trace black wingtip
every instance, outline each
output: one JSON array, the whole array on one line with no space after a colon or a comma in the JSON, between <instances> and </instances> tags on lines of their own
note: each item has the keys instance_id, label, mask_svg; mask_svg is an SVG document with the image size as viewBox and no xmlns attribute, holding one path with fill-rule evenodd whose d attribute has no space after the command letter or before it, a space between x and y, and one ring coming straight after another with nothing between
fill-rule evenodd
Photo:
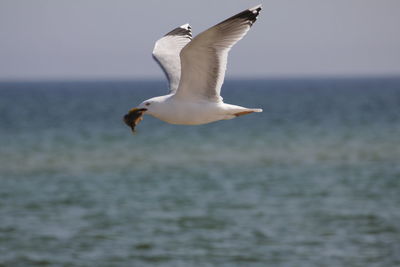
<instances>
[{"instance_id":1,"label":"black wingtip","mask_svg":"<svg viewBox=\"0 0 400 267\"><path fill-rule=\"evenodd\" d=\"M176 28L164 35L165 36L172 35L185 36L189 38L192 38L192 34L191 27L187 22L187 24L181 25L182 26Z\"/></svg>"},{"instance_id":2,"label":"black wingtip","mask_svg":"<svg viewBox=\"0 0 400 267\"><path fill-rule=\"evenodd\" d=\"M226 22L230 20L238 19L242 19L246 21L251 27L257 19L257 18L259 14L262 9L262 5L260 4L256 6L245 10L227 19L220 23L221 24Z\"/></svg>"},{"instance_id":3,"label":"black wingtip","mask_svg":"<svg viewBox=\"0 0 400 267\"><path fill-rule=\"evenodd\" d=\"M262 5L260 4L252 8L250 8L246 10L241 13L237 14L242 16L238 16L245 19L247 19L251 26L252 25L253 25L255 21L256 21L259 14L262 9Z\"/></svg>"}]
</instances>

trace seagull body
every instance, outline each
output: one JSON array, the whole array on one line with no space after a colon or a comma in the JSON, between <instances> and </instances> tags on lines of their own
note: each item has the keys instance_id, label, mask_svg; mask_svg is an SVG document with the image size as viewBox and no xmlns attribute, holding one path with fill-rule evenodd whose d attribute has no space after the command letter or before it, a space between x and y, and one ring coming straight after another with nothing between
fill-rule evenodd
<instances>
[{"instance_id":1,"label":"seagull body","mask_svg":"<svg viewBox=\"0 0 400 267\"><path fill-rule=\"evenodd\" d=\"M187 23L173 30L157 41L153 51L153 56L163 70L169 82L170 91L169 95L159 96L143 101L138 107L131 109L124 119L134 132L135 126L140 122L144 114L148 114L168 123L174 124L193 125L204 124L220 120L225 120L255 112L261 112L261 109L248 108L224 103L220 93L224 78L226 69L228 53L233 45L243 38L255 21L261 9L261 4L227 19L192 38L191 27Z\"/></svg>"}]
</instances>

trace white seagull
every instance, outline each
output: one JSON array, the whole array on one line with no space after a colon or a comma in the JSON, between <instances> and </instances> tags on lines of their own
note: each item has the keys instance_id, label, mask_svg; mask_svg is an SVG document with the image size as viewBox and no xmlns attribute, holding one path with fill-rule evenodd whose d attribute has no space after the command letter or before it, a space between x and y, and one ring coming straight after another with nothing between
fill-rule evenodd
<instances>
[{"instance_id":1,"label":"white seagull","mask_svg":"<svg viewBox=\"0 0 400 267\"><path fill-rule=\"evenodd\" d=\"M174 124L193 125L204 124L220 120L226 120L255 112L262 112L262 109L248 108L224 103L220 93L224 78L226 69L228 54L232 46L242 39L256 20L261 10L261 4L235 15L204 31L192 39L191 25L185 24L173 30L157 41L153 51L153 56L165 73L169 82L170 93L166 95L151 98L142 102L139 106L130 110L124 117L124 121L134 131L137 124L141 121L144 114L148 114L168 123Z\"/></svg>"}]
</instances>

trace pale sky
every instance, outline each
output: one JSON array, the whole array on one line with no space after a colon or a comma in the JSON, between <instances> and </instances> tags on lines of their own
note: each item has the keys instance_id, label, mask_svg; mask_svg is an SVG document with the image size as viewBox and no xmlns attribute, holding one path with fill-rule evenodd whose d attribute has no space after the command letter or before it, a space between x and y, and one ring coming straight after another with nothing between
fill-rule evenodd
<instances>
[{"instance_id":1,"label":"pale sky","mask_svg":"<svg viewBox=\"0 0 400 267\"><path fill-rule=\"evenodd\" d=\"M263 3L263 10L258 20L248 34L231 50L228 65L227 78L260 78L316 76L327 76L400 75L400 0L271 0L267 1L239 0L205 0L201 1L155 0L140 1L126 0L83 0L79 1L65 0L0 0L0 80L37 80L46 79L55 80L164 78L162 72L152 59L151 54L155 40L174 28L188 22L192 27L194 35L219 22L245 9Z\"/></svg>"}]
</instances>

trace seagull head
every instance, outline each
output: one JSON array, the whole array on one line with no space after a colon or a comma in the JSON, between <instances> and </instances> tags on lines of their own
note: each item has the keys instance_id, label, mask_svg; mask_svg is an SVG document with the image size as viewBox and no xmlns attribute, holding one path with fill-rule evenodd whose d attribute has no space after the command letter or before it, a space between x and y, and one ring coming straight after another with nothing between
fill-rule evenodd
<instances>
[{"instance_id":1,"label":"seagull head","mask_svg":"<svg viewBox=\"0 0 400 267\"><path fill-rule=\"evenodd\" d=\"M125 115L124 115L123 119L126 125L128 125L132 130L132 132L135 132L135 128L143 119L144 114L146 113L152 115L153 115L158 112L158 107L161 105L159 105L162 101L161 97L155 97L144 101L139 105L137 107L133 108Z\"/></svg>"}]
</instances>

